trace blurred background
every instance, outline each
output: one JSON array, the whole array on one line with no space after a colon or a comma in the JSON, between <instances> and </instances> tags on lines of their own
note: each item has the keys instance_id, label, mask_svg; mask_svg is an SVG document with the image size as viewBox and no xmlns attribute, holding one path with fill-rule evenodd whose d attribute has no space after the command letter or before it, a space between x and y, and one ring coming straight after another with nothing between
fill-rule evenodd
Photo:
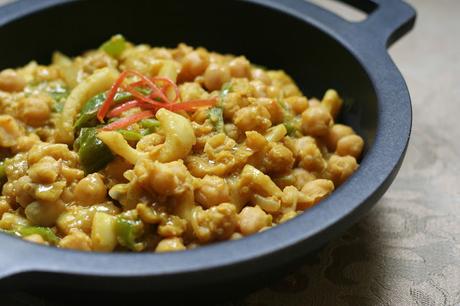
<instances>
[{"instance_id":1,"label":"blurred background","mask_svg":"<svg viewBox=\"0 0 460 306\"><path fill-rule=\"evenodd\" d=\"M457 185L460 180L460 129L457 122L460 114L460 20L457 16L460 11L460 0L409 0L419 13L415 29L388 50L406 79L412 98L414 118L412 136L405 161L396 180L378 204L368 215L341 237L329 243L324 249L306 258L303 266L289 272L288 276L268 287L236 300L224 302L220 305L268 305L459 305L460 300L460 189ZM25 292L3 292L0 301L0 305L67 305L65 300L50 300L39 295ZM351 20L363 20L365 15L333 0L313 0L316 4L326 7ZM0 6L11 1L0 0Z\"/></svg>"}]
</instances>

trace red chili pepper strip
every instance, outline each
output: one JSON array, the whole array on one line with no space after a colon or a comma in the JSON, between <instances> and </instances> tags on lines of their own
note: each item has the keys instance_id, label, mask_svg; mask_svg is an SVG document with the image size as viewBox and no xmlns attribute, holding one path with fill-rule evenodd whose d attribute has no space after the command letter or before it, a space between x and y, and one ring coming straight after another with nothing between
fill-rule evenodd
<instances>
[{"instance_id":1,"label":"red chili pepper strip","mask_svg":"<svg viewBox=\"0 0 460 306\"><path fill-rule=\"evenodd\" d=\"M108 118L111 118L119 116L119 115L128 110L137 107L141 107L147 105L144 103L136 100L133 100L126 102L112 109L107 115Z\"/></svg>"},{"instance_id":2,"label":"red chili pepper strip","mask_svg":"<svg viewBox=\"0 0 460 306\"><path fill-rule=\"evenodd\" d=\"M130 72L131 71L123 71L118 78L112 86L106 98L106 99L101 107L98 111L97 115L97 119L101 122L103 122L106 115L110 108L113 103L113 100L116 94L118 89L121 85L123 81Z\"/></svg>"},{"instance_id":3,"label":"red chili pepper strip","mask_svg":"<svg viewBox=\"0 0 460 306\"><path fill-rule=\"evenodd\" d=\"M130 93L137 99L141 101L152 105L158 107L166 107L166 109L168 104L167 104L160 102L155 101L153 100L149 97L143 95L133 88L132 88L129 86L122 86L122 88Z\"/></svg>"},{"instance_id":4,"label":"red chili pepper strip","mask_svg":"<svg viewBox=\"0 0 460 306\"><path fill-rule=\"evenodd\" d=\"M118 88L122 87L126 90L128 88L133 88L142 84L147 85L152 91L152 95L157 96L166 103L170 103L169 99L166 96L156 84L151 80L149 78L134 70L126 70L121 73L119 77L116 81L112 86L108 94L106 99L97 114L97 117L100 122L103 122L106 115L109 111L112 104L113 104L113 100L117 92ZM128 75L134 75L141 79L127 86L129 87L122 86L122 83ZM134 96L141 99L140 96L145 97L140 94L136 95L131 90L127 90ZM145 99L142 99L143 101L151 103L149 101L145 101ZM155 102L153 100L149 99L151 102Z\"/></svg>"},{"instance_id":5,"label":"red chili pepper strip","mask_svg":"<svg viewBox=\"0 0 460 306\"><path fill-rule=\"evenodd\" d=\"M101 130L106 131L111 131L121 129L126 127L139 121L144 119L153 117L156 113L153 111L148 110L146 111L140 112L127 117L121 119L111 123L102 128Z\"/></svg>"},{"instance_id":6,"label":"red chili pepper strip","mask_svg":"<svg viewBox=\"0 0 460 306\"><path fill-rule=\"evenodd\" d=\"M181 110L191 110L200 107L212 106L216 105L217 101L216 97L211 99L208 99L192 100L180 103L171 104L170 106L170 110L174 111Z\"/></svg>"},{"instance_id":7,"label":"red chili pepper strip","mask_svg":"<svg viewBox=\"0 0 460 306\"><path fill-rule=\"evenodd\" d=\"M177 102L177 101L180 97L180 92L178 87L173 81L168 78L164 77L153 77L152 80L153 82L160 81L166 83L164 90L165 92L169 87L173 87L175 92L175 97L173 101L171 102Z\"/></svg>"},{"instance_id":8,"label":"red chili pepper strip","mask_svg":"<svg viewBox=\"0 0 460 306\"><path fill-rule=\"evenodd\" d=\"M169 100L161 90L152 80L138 72L133 70L130 70L130 74L131 73L139 77L144 83L145 84L152 89L152 94L158 94L158 95L164 102L169 103L171 102ZM129 86L131 87L131 83Z\"/></svg>"},{"instance_id":9,"label":"red chili pepper strip","mask_svg":"<svg viewBox=\"0 0 460 306\"><path fill-rule=\"evenodd\" d=\"M138 81L128 84L130 85L128 86L135 87L139 87L144 85L146 83L142 80Z\"/></svg>"},{"instance_id":10,"label":"red chili pepper strip","mask_svg":"<svg viewBox=\"0 0 460 306\"><path fill-rule=\"evenodd\" d=\"M160 99L160 102L166 103L170 103L169 99L166 96L159 87L155 84L153 86L150 84L146 84L146 82L143 82L142 85L150 89L151 91L151 93L147 96L153 99L158 98ZM135 82L137 83L129 84L127 88L132 89L134 89L139 86L139 82Z\"/></svg>"}]
</instances>

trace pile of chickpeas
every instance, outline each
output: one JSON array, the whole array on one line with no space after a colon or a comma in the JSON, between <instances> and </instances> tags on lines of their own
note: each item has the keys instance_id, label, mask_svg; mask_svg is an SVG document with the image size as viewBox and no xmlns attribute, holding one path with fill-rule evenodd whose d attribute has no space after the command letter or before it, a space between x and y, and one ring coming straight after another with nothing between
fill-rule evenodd
<instances>
[{"instance_id":1,"label":"pile of chickpeas","mask_svg":"<svg viewBox=\"0 0 460 306\"><path fill-rule=\"evenodd\" d=\"M364 145L363 139L349 126L336 122L344 102L335 90L329 90L319 99L305 97L291 78L283 71L268 70L252 64L243 56L225 55L181 44L171 49L129 44L116 58L99 49L87 52L75 58L60 58L47 67L33 62L24 67L0 71L0 161L4 171L0 200L0 229L36 243L86 251L179 251L219 241L237 239L265 230L289 220L317 204L342 184L357 170ZM215 98L219 102L212 108L199 108L193 111L166 114L183 129L174 135L161 124L156 130L138 140L123 140L130 148L131 160L119 150L112 150L114 159L97 172L89 173L84 171L73 143L60 143L55 125L61 115L56 106L60 103L50 92L50 88L66 88L70 93L95 72L107 67L116 71L135 70L145 75L167 77L177 84L183 101ZM179 137L188 133L196 138L191 145L169 159L158 153L174 140L179 147L184 141ZM141 126L135 122L128 130L138 132ZM212 110L222 117L211 117ZM121 223L130 236L120 230ZM100 138L111 149L113 145Z\"/></svg>"}]
</instances>

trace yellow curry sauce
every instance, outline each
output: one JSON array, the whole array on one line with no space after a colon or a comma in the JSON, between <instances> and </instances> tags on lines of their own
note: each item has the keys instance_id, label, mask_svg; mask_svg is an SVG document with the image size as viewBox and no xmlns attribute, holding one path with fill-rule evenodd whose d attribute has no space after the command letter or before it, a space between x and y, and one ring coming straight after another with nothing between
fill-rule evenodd
<instances>
[{"instance_id":1,"label":"yellow curry sauce","mask_svg":"<svg viewBox=\"0 0 460 306\"><path fill-rule=\"evenodd\" d=\"M322 99L307 99L289 76L282 71L268 70L252 64L243 56L224 55L180 44L174 49L131 44L118 34L98 48L72 59L56 51L50 66L45 66L32 62L22 68L2 70L0 77L0 230L33 242L65 248L88 251L172 251L183 250L218 241L236 239L259 232L289 220L325 198L357 169L364 140L349 127L335 122L343 102L335 90L328 90Z\"/></svg>"}]
</instances>

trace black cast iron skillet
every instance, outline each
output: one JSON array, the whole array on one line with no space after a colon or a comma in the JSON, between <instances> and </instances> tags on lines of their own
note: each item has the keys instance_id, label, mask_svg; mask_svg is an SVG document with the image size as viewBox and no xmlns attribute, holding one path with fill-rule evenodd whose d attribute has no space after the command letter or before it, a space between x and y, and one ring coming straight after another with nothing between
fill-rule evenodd
<instances>
[{"instance_id":1,"label":"black cast iron skillet","mask_svg":"<svg viewBox=\"0 0 460 306\"><path fill-rule=\"evenodd\" d=\"M246 55L251 61L272 68L284 69L293 77L307 96L320 96L328 88L336 88L347 100L342 120L364 136L367 146L359 170L326 200L293 220L269 230L240 240L214 244L189 251L165 254L99 253L86 253L40 246L5 235L0 235L0 277L11 283L31 286L56 285L72 288L84 288L114 291L139 290L156 291L207 288L225 283L243 283L252 276L283 266L307 254L342 232L361 217L382 195L394 178L401 164L409 138L411 126L411 107L409 94L403 79L385 49L412 28L415 18L415 10L399 0L366 0L346 1L369 13L368 19L359 23L351 23L325 10L301 0L193 1L103 1L23 0L0 9L0 68L20 66L32 59L48 63L51 52L57 49L72 56L96 46L115 33L122 33L134 43L144 42L154 45L174 46L182 42L220 52Z\"/></svg>"}]
</instances>

